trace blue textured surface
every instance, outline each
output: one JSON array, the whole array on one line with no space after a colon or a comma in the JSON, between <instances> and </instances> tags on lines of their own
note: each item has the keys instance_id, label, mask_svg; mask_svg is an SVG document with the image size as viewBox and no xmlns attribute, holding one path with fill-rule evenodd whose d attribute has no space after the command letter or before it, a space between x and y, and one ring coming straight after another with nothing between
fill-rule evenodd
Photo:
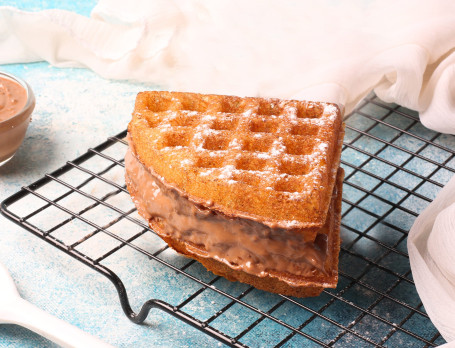
<instances>
[{"instance_id":1,"label":"blue textured surface","mask_svg":"<svg viewBox=\"0 0 455 348\"><path fill-rule=\"evenodd\" d=\"M296 328L303 326L301 331L327 344L343 331L342 326L350 328L334 343L336 347L364 347L373 346L355 334L389 346L425 346L412 333L431 341L438 332L427 318L418 312L425 313L413 284L406 255L406 232L428 202L415 194L432 199L452 175L451 171L415 157L403 150L408 150L451 168L455 167L453 154L399 131L404 129L427 140L455 149L454 137L439 135L398 113L416 114L408 110L372 99L380 104L363 103L348 120L345 141L350 146L345 148L342 155L346 176L343 195L343 225L341 232L343 251L340 256L340 278L338 288L311 299L294 299L281 304L282 297L254 289L241 299ZM176 347L213 347L221 344L187 325L158 310L152 310L144 325L132 324L122 312L115 288L107 279L0 216L0 259L9 269L22 296L39 307L119 347L171 346ZM0 200L57 168L125 128L129 120L136 92L157 86L105 80L84 69L55 69L44 63L2 66L0 69L18 75L30 83L37 97L36 109L24 143L13 160L0 169ZM133 309L137 311L146 300L157 297L177 306L201 286L129 247L123 247L102 261L103 265L114 270L126 286ZM231 336L239 335L261 316L237 303L209 324ZM268 346L276 344L289 335L290 330L268 319L263 319L242 336L240 342L253 346ZM231 301L208 288L181 309L200 320L206 320ZM0 346L45 347L53 345L34 333L14 325L0 325ZM88 15L95 2L56 2L13 1L8 4L33 11L50 8L62 8ZM184 271L207 282L214 280L213 286L234 296L240 295L248 286L217 278L196 262ZM78 251L94 258L118 245L117 241L102 232L75 247ZM77 241L94 229L76 218L51 234L55 237L68 243ZM45 231L67 218L67 214L53 206L27 221ZM101 205L82 215L101 226L117 217L118 213ZM123 219L107 228L111 232L127 240L142 229L130 221ZM150 232L131 242L136 246L153 254L165 244ZM58 203L75 212L94 202L78 193L73 193ZM29 196L20 203L9 208L22 217L44 204L39 199ZM100 199L113 188L98 179L83 187L82 191ZM119 194L106 201L124 212L133 206L127 194ZM189 264L187 259L167 250L160 254L161 259L177 267ZM44 196L54 198L68 190L61 185L52 182L39 190ZM82 167L96 172L110 165L110 161L97 157L84 163ZM284 347L318 346L308 338L296 335L285 342ZM59 178L75 186L88 177L79 170ZM126 149L119 144L102 151L107 155L120 160ZM108 179L123 185L123 171L115 168L103 175ZM387 145L382 140L393 143L404 151ZM435 183L425 182L420 176L430 177ZM387 122L400 130L381 124L377 120ZM362 130L378 138L361 135ZM396 167L402 165L414 175ZM395 329L401 325L408 333ZM406 209L395 209L395 203ZM435 343L444 343L439 336Z\"/></svg>"},{"instance_id":2,"label":"blue textured surface","mask_svg":"<svg viewBox=\"0 0 455 348\"><path fill-rule=\"evenodd\" d=\"M37 104L25 141L14 158L0 169L0 201L19 190L21 186L28 184L59 167L68 160L75 157L125 128L129 120L136 93L141 90L154 87L125 82L105 81L89 71L81 69L54 69L44 62L35 64L2 66L1 70L11 72L27 80L36 94ZM147 321L149 325L139 326L129 321L122 312L115 289L108 280L71 258L56 250L0 215L0 261L7 266L22 296L42 309L95 335L116 346L193 346L197 343L203 346L215 346L217 342L163 313L152 311ZM165 270L154 274L155 279L141 278L140 270L149 274L147 260L134 259L134 271L130 272L128 255L116 254L118 264L125 263L125 276L130 278L141 294L140 301L155 297L157 293L169 293L166 283L157 281L163 277L178 287L186 285L176 281L173 274ZM50 343L34 333L14 325L0 325L0 346L47 347ZM79 226L75 223L67 233L74 235L87 233L87 226ZM38 221L30 220L43 228L57 220ZM32 202L27 202L22 212L35 207ZM64 218L58 216L57 211L51 211L53 219ZM96 216L109 217L103 211ZM58 193L53 187L50 192ZM182 331L189 335L182 335Z\"/></svg>"}]
</instances>

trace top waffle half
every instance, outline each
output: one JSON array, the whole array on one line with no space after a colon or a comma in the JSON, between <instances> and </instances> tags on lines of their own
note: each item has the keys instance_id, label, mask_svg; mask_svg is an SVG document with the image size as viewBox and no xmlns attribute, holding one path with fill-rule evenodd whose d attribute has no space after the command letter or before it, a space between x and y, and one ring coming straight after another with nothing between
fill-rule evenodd
<instances>
[{"instance_id":1,"label":"top waffle half","mask_svg":"<svg viewBox=\"0 0 455 348\"><path fill-rule=\"evenodd\" d=\"M138 93L132 120L128 128L132 147L139 160L153 173L157 174L166 183L174 187L194 201L230 216L239 216L259 219L271 226L291 228L318 228L324 225L339 163L344 130L340 111L336 104L274 99L254 98L186 93L153 91Z\"/></svg>"}]
</instances>

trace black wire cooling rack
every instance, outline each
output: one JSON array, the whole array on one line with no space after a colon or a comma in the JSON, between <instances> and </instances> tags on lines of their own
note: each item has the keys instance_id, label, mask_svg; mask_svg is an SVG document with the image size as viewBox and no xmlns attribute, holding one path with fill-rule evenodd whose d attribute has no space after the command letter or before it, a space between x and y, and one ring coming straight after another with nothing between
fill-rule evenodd
<instances>
[{"instance_id":1,"label":"black wire cooling rack","mask_svg":"<svg viewBox=\"0 0 455 348\"><path fill-rule=\"evenodd\" d=\"M416 292L410 268L406 245L407 233L415 218L435 196L455 170L455 138L424 129L416 113L392 104L386 104L370 94L346 120L346 134L342 157L342 165L346 172L344 185L339 274L339 286L335 289L325 290L320 297L301 299L266 293L240 283L231 283L200 268L197 262L178 256L169 259L170 249L160 241L137 214L125 188L123 176L123 159L127 146L124 131L49 174L5 200L0 207L4 215L29 231L110 279L117 289L123 311L135 323L144 322L151 308L162 310L226 344L234 347L255 346L298 347L302 346L345 347L391 346L426 347L439 345L445 342L429 319ZM131 252L127 262L134 264L139 255L146 257L146 262L172 274L177 283L183 282L189 286L168 285L165 277L158 279L171 295L165 296L163 291L157 291L150 300L140 302L140 312L133 312L130 303L138 292L136 288L127 293L124 280L129 281L122 269L125 263L106 262L127 248ZM137 242L147 236L155 240L154 246ZM93 241L101 238L102 247ZM125 227L115 230L123 222Z\"/></svg>"}]
</instances>

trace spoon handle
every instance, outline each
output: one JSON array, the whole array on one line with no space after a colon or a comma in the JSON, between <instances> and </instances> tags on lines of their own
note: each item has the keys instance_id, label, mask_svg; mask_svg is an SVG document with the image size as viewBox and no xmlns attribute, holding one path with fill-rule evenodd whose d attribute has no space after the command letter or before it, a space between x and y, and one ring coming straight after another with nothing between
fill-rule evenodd
<instances>
[{"instance_id":1,"label":"spoon handle","mask_svg":"<svg viewBox=\"0 0 455 348\"><path fill-rule=\"evenodd\" d=\"M112 346L93 336L68 323L55 317L21 298L17 298L13 305L15 314L12 319L11 322L25 327L45 337L63 347L74 348L98 347L103 348L113 347Z\"/></svg>"}]
</instances>

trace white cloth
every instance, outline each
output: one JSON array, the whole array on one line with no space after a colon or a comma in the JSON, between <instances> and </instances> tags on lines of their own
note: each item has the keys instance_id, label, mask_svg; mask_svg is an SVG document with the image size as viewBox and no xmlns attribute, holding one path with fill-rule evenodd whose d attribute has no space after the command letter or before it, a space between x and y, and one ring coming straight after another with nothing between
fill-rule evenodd
<instances>
[{"instance_id":1,"label":"white cloth","mask_svg":"<svg viewBox=\"0 0 455 348\"><path fill-rule=\"evenodd\" d=\"M413 277L422 301L428 314L445 339L455 345L455 193L455 176L441 191L437 197L419 216L412 227L408 237L408 251L411 263Z\"/></svg>"},{"instance_id":2,"label":"white cloth","mask_svg":"<svg viewBox=\"0 0 455 348\"><path fill-rule=\"evenodd\" d=\"M437 131L455 134L455 2L450 0L426 1L359 0L348 2L326 1L218 0L203 1L175 0L100 0L89 18L61 10L49 10L33 13L21 11L10 7L0 7L0 63L27 62L45 60L58 67L88 67L106 78L139 80L156 83L167 89L256 96L268 96L330 101L345 105L347 114L372 88L382 100L397 103L418 111L424 125ZM438 214L454 195L455 185L452 181L441 195L419 218L409 234L409 248L411 264L418 291L431 318L446 340L455 340L455 283L454 279L455 229L450 207Z\"/></svg>"},{"instance_id":3,"label":"white cloth","mask_svg":"<svg viewBox=\"0 0 455 348\"><path fill-rule=\"evenodd\" d=\"M320 2L258 0L216 0L210 1L160 0L146 1L100 0L92 12L91 19L62 10L50 10L34 13L29 13L6 7L0 7L0 63L26 62L45 60L58 67L79 66L88 67L106 78L132 79L157 83L168 89L246 95L257 95L332 101L345 105L347 114L372 88L384 101L395 102L420 112L422 121L427 127L446 133L455 133L455 3L449 0L429 1L372 1L358 0L343 4L328 0Z\"/></svg>"}]
</instances>

